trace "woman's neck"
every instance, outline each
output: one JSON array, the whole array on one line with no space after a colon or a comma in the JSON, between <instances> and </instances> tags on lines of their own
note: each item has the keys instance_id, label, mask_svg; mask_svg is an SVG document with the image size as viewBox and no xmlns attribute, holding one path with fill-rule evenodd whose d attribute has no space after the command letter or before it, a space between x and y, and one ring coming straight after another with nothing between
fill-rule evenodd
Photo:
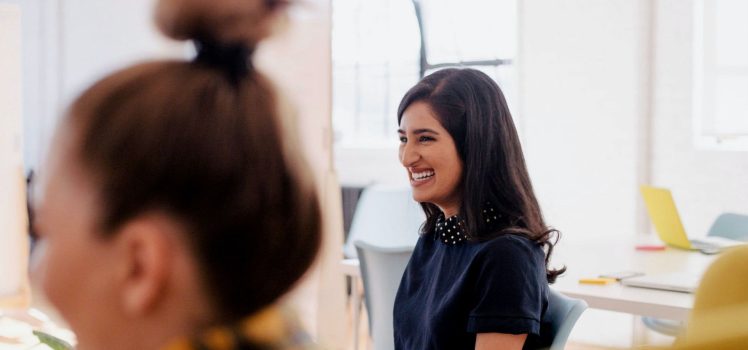
<instances>
[{"instance_id":1,"label":"woman's neck","mask_svg":"<svg viewBox=\"0 0 748 350\"><path fill-rule=\"evenodd\" d=\"M445 218L449 218L455 216L459 214L459 205L453 205L455 206L450 206L440 207L441 210Z\"/></svg>"}]
</instances>

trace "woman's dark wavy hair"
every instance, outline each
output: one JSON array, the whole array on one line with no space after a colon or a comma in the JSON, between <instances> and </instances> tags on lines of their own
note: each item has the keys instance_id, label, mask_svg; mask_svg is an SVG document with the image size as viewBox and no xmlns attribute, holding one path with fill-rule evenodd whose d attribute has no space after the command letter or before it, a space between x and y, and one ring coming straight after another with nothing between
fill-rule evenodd
<instances>
[{"instance_id":1,"label":"woman's dark wavy hair","mask_svg":"<svg viewBox=\"0 0 748 350\"><path fill-rule=\"evenodd\" d=\"M525 236L543 247L546 254L545 258L547 279L551 283L555 282L556 277L565 271L565 267L557 270L548 268L549 259L560 234L558 230L548 227L545 223L529 177L519 138L504 96L497 84L487 75L477 70L452 68L440 70L424 78L406 93L398 107L398 125L402 119L404 111L415 102L426 102L434 112L442 125L453 138L464 167L461 183L462 201L460 211L472 241L484 241L508 234ZM503 227L497 230L495 226L490 226L482 218L483 205L489 201L505 220ZM427 218L422 228L422 234L433 232L440 210L435 204L421 203Z\"/></svg>"}]
</instances>

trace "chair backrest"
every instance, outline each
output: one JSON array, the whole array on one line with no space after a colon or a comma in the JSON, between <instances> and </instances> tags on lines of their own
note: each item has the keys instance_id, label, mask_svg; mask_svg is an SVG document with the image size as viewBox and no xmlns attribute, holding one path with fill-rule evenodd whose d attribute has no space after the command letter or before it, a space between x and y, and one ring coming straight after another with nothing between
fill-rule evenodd
<instances>
[{"instance_id":1,"label":"chair backrest","mask_svg":"<svg viewBox=\"0 0 748 350\"><path fill-rule=\"evenodd\" d=\"M708 236L715 236L727 238L740 241L748 241L748 215L744 215L731 213L724 213L717 217L717 218L708 231Z\"/></svg>"},{"instance_id":2,"label":"chair backrest","mask_svg":"<svg viewBox=\"0 0 748 350\"><path fill-rule=\"evenodd\" d=\"M745 325L745 321L748 317L748 279L744 278L748 275L748 246L744 245L725 250L707 269L702 278L694 297L693 309L690 314L685 331L680 335L673 349L723 349L727 350L738 349L745 349L748 342L748 329Z\"/></svg>"},{"instance_id":3,"label":"chair backrest","mask_svg":"<svg viewBox=\"0 0 748 350\"><path fill-rule=\"evenodd\" d=\"M549 324L551 329L552 342L549 350L563 350L570 334L576 322L588 306L584 300L576 299L568 297L550 288L549 293L549 306L544 316L543 323Z\"/></svg>"},{"instance_id":4,"label":"chair backrest","mask_svg":"<svg viewBox=\"0 0 748 350\"><path fill-rule=\"evenodd\" d=\"M361 241L355 241L355 246L358 252L365 293L365 301L368 313L369 329L374 345L374 350L394 350L393 308L396 294L403 274L414 248L413 246L397 247L385 247L377 246Z\"/></svg>"},{"instance_id":5,"label":"chair backrest","mask_svg":"<svg viewBox=\"0 0 748 350\"><path fill-rule=\"evenodd\" d=\"M343 249L344 255L348 258L354 258L358 256L353 242L360 240L379 247L395 247L414 246L418 239L420 227L425 220L425 216L419 204L413 200L411 189L406 186L373 185L364 189L359 200L353 217L349 234Z\"/></svg>"}]
</instances>

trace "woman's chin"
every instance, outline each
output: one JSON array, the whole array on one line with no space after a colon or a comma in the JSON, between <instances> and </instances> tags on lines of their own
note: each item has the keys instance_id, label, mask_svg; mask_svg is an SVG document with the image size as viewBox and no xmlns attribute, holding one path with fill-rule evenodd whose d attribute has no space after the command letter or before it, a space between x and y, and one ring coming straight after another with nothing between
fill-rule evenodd
<instances>
[{"instance_id":1,"label":"woman's chin","mask_svg":"<svg viewBox=\"0 0 748 350\"><path fill-rule=\"evenodd\" d=\"M413 189L413 198L415 201L420 203L431 202L432 196L431 196L425 191L420 190L416 189Z\"/></svg>"}]
</instances>

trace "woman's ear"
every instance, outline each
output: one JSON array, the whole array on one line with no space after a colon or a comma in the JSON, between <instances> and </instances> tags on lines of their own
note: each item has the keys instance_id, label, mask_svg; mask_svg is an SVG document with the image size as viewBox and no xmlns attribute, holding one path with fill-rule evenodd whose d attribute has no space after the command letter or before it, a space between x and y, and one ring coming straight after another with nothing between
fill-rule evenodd
<instances>
[{"instance_id":1,"label":"woman's ear","mask_svg":"<svg viewBox=\"0 0 748 350\"><path fill-rule=\"evenodd\" d=\"M172 272L175 249L179 249L175 243L174 226L168 219L161 215L145 215L129 221L115 234L118 247L117 252L120 256L120 264L117 279L121 287L120 292L120 301L123 313L128 316L133 317L143 316L158 309L162 305L169 287L170 279Z\"/></svg>"}]
</instances>

